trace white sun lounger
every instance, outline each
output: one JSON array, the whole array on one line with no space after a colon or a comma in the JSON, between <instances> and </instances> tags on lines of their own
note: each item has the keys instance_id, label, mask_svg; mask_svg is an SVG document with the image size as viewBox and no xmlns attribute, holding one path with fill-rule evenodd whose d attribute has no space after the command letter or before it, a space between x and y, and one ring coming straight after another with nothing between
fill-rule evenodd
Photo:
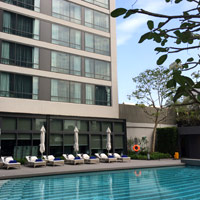
<instances>
[{"instance_id":1,"label":"white sun lounger","mask_svg":"<svg viewBox=\"0 0 200 200\"><path fill-rule=\"evenodd\" d=\"M34 168L38 166L46 166L46 161L39 159L35 156L27 156L25 157L26 159L26 165L31 167L35 167Z\"/></svg>"},{"instance_id":2,"label":"white sun lounger","mask_svg":"<svg viewBox=\"0 0 200 200\"><path fill-rule=\"evenodd\" d=\"M117 160L117 158L114 158L114 156L111 157L110 155L109 158L106 154L102 153L101 154L95 153L95 157L96 156L99 158L100 162L105 162L109 163L112 162L116 162Z\"/></svg>"},{"instance_id":3,"label":"white sun lounger","mask_svg":"<svg viewBox=\"0 0 200 200\"><path fill-rule=\"evenodd\" d=\"M78 154L79 158L81 156L84 160L85 164L95 164L99 163L99 158L90 156L87 154L82 154L82 156Z\"/></svg>"},{"instance_id":4,"label":"white sun lounger","mask_svg":"<svg viewBox=\"0 0 200 200\"><path fill-rule=\"evenodd\" d=\"M46 156L44 155L43 157L44 159L47 163L47 165L55 166L59 166L64 165L64 160L56 160L54 156L52 155Z\"/></svg>"},{"instance_id":5,"label":"white sun lounger","mask_svg":"<svg viewBox=\"0 0 200 200\"><path fill-rule=\"evenodd\" d=\"M65 154L63 154L64 160L65 158L65 163L68 164L74 164L72 165L80 164L84 164L84 159L80 158L79 159L75 158L72 154L69 154L68 156Z\"/></svg>"},{"instance_id":6,"label":"white sun lounger","mask_svg":"<svg viewBox=\"0 0 200 200\"><path fill-rule=\"evenodd\" d=\"M12 156L8 156L10 157L1 157L3 163L3 167L7 168L5 169L14 168L20 168L21 167L21 163L14 160Z\"/></svg>"},{"instance_id":7,"label":"white sun lounger","mask_svg":"<svg viewBox=\"0 0 200 200\"><path fill-rule=\"evenodd\" d=\"M132 159L130 157L123 155L125 156L121 156L117 153L114 153L113 156L118 159L116 160L122 162L130 161Z\"/></svg>"}]
</instances>

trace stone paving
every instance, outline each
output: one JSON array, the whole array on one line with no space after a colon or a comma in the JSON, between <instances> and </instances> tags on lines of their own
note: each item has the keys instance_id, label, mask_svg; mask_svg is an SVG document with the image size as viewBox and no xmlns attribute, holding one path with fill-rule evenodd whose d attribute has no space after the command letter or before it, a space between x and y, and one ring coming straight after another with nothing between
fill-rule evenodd
<instances>
[{"instance_id":1,"label":"stone paving","mask_svg":"<svg viewBox=\"0 0 200 200\"><path fill-rule=\"evenodd\" d=\"M71 165L57 166L51 167L53 166L41 167L34 168L23 166L21 166L21 169L10 169L8 170L4 169L0 169L0 180L6 179L17 178L28 177L43 176L50 175L63 174L84 173L89 172L104 171L115 170L132 169L145 168L158 167L173 166L177 166L186 165L180 162L180 160L166 159L163 159L159 160L149 160L151 161L143 160L132 160L129 162L119 163L121 162L111 163L103 163L93 164Z\"/></svg>"}]
</instances>

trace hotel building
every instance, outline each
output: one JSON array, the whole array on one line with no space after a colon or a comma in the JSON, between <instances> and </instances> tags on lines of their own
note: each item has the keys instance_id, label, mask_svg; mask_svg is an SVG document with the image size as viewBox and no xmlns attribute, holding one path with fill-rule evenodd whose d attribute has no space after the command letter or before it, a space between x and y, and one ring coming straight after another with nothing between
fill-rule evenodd
<instances>
[{"instance_id":1,"label":"hotel building","mask_svg":"<svg viewBox=\"0 0 200 200\"><path fill-rule=\"evenodd\" d=\"M119 119L117 80L116 45L116 33L115 20L110 17L110 13L115 7L115 1L109 0L9 0L0 0L0 131L1 155L7 156L12 155L16 158L22 158L26 155L40 155L39 151L40 137L40 129L43 124L46 130L46 150L45 154L59 156L63 153L73 153L74 133L74 127L77 126L79 130L79 144L80 152L92 154L106 151L106 129L110 127L112 134L112 152L117 152L121 153L126 151L126 126L125 121Z\"/></svg>"}]
</instances>

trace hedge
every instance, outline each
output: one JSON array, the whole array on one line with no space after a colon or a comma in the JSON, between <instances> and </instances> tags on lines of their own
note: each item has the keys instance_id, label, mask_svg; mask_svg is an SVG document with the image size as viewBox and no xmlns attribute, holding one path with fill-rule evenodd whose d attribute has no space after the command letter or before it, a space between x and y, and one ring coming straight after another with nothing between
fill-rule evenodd
<instances>
[{"instance_id":1,"label":"hedge","mask_svg":"<svg viewBox=\"0 0 200 200\"><path fill-rule=\"evenodd\" d=\"M167 128L157 128L156 145L156 151L163 153L169 153L172 157L177 150L178 152L178 129L175 127L171 127Z\"/></svg>"}]
</instances>

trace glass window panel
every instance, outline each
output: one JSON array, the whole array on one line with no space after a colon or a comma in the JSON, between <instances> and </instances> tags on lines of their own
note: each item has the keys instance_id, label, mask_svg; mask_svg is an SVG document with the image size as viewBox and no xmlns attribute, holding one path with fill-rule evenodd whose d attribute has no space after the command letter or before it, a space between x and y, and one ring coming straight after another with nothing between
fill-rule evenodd
<instances>
[{"instance_id":1,"label":"glass window panel","mask_svg":"<svg viewBox=\"0 0 200 200\"><path fill-rule=\"evenodd\" d=\"M50 146L62 146L63 140L62 135L56 134L51 134L50 137Z\"/></svg>"},{"instance_id":2,"label":"glass window panel","mask_svg":"<svg viewBox=\"0 0 200 200\"><path fill-rule=\"evenodd\" d=\"M69 82L65 81L55 80L51 80L51 101L58 101L65 102L69 102Z\"/></svg>"},{"instance_id":3,"label":"glass window panel","mask_svg":"<svg viewBox=\"0 0 200 200\"><path fill-rule=\"evenodd\" d=\"M100 132L100 122L96 121L91 121L90 123L90 127L91 131L95 131Z\"/></svg>"},{"instance_id":4,"label":"glass window panel","mask_svg":"<svg viewBox=\"0 0 200 200\"><path fill-rule=\"evenodd\" d=\"M79 130L80 131L88 131L88 121L77 121L77 127Z\"/></svg>"},{"instance_id":5,"label":"glass window panel","mask_svg":"<svg viewBox=\"0 0 200 200\"><path fill-rule=\"evenodd\" d=\"M74 29L70 29L70 47L77 49L81 49L81 31L79 31Z\"/></svg>"},{"instance_id":6,"label":"glass window panel","mask_svg":"<svg viewBox=\"0 0 200 200\"><path fill-rule=\"evenodd\" d=\"M23 134L19 133L18 136L18 140L31 140L31 134Z\"/></svg>"},{"instance_id":7,"label":"glass window panel","mask_svg":"<svg viewBox=\"0 0 200 200\"><path fill-rule=\"evenodd\" d=\"M3 14L3 32L9 33L13 33L13 29L12 24L13 24L15 23L11 23L11 13L4 11Z\"/></svg>"},{"instance_id":8,"label":"glass window panel","mask_svg":"<svg viewBox=\"0 0 200 200\"><path fill-rule=\"evenodd\" d=\"M91 149L101 149L101 136L99 135L92 135L91 138Z\"/></svg>"},{"instance_id":9,"label":"glass window panel","mask_svg":"<svg viewBox=\"0 0 200 200\"><path fill-rule=\"evenodd\" d=\"M70 102L75 103L81 103L81 85L80 83L70 82Z\"/></svg>"},{"instance_id":10,"label":"glass window panel","mask_svg":"<svg viewBox=\"0 0 200 200\"><path fill-rule=\"evenodd\" d=\"M95 60L95 78L107 80L110 80L110 63L102 61Z\"/></svg>"},{"instance_id":11,"label":"glass window panel","mask_svg":"<svg viewBox=\"0 0 200 200\"><path fill-rule=\"evenodd\" d=\"M70 42L69 39L69 28L67 27L57 25L53 24L52 25L52 43L64 46L67 46L68 47Z\"/></svg>"},{"instance_id":12,"label":"glass window panel","mask_svg":"<svg viewBox=\"0 0 200 200\"><path fill-rule=\"evenodd\" d=\"M51 71L63 73L69 74L69 54L62 53L53 51L51 53Z\"/></svg>"},{"instance_id":13,"label":"glass window panel","mask_svg":"<svg viewBox=\"0 0 200 200\"><path fill-rule=\"evenodd\" d=\"M119 135L120 136L116 135L115 136L114 142L115 144L115 148L118 149L123 149L123 136Z\"/></svg>"},{"instance_id":14,"label":"glass window panel","mask_svg":"<svg viewBox=\"0 0 200 200\"><path fill-rule=\"evenodd\" d=\"M111 104L111 98L110 94L111 96L110 92L111 92L109 87L101 86L96 86L95 89L95 104L98 105L103 105L110 106Z\"/></svg>"},{"instance_id":15,"label":"glass window panel","mask_svg":"<svg viewBox=\"0 0 200 200\"><path fill-rule=\"evenodd\" d=\"M83 1L88 2L96 5L104 8L109 8L109 0L85 0Z\"/></svg>"},{"instance_id":16,"label":"glass window panel","mask_svg":"<svg viewBox=\"0 0 200 200\"><path fill-rule=\"evenodd\" d=\"M87 84L85 85L86 93L85 91L86 97L86 104L89 104L94 105L95 95L95 87L96 86Z\"/></svg>"},{"instance_id":17,"label":"glass window panel","mask_svg":"<svg viewBox=\"0 0 200 200\"><path fill-rule=\"evenodd\" d=\"M32 99L38 99L38 87L39 83L38 85L39 81L39 78L37 77L33 77L33 85L32 83L33 87L32 92L33 93L32 97L33 95Z\"/></svg>"},{"instance_id":18,"label":"glass window panel","mask_svg":"<svg viewBox=\"0 0 200 200\"><path fill-rule=\"evenodd\" d=\"M32 128L31 129L32 125L32 120L27 118L19 118L18 121L18 129L21 130L31 130Z\"/></svg>"},{"instance_id":19,"label":"glass window panel","mask_svg":"<svg viewBox=\"0 0 200 200\"><path fill-rule=\"evenodd\" d=\"M92 34L86 33L85 34L85 50L89 52L94 52L94 36Z\"/></svg>"},{"instance_id":20,"label":"glass window panel","mask_svg":"<svg viewBox=\"0 0 200 200\"><path fill-rule=\"evenodd\" d=\"M105 55L110 55L110 40L108 38L97 36L95 36L95 53L97 53Z\"/></svg>"},{"instance_id":21,"label":"glass window panel","mask_svg":"<svg viewBox=\"0 0 200 200\"><path fill-rule=\"evenodd\" d=\"M16 118L3 117L2 120L2 130L15 130L16 128Z\"/></svg>"},{"instance_id":22,"label":"glass window panel","mask_svg":"<svg viewBox=\"0 0 200 200\"><path fill-rule=\"evenodd\" d=\"M71 55L70 58L70 74L79 75L80 77L81 73L81 57L79 56L75 56Z\"/></svg>"},{"instance_id":23,"label":"glass window panel","mask_svg":"<svg viewBox=\"0 0 200 200\"><path fill-rule=\"evenodd\" d=\"M124 132L123 127L123 123L116 123L118 122L114 123L114 131L117 132Z\"/></svg>"},{"instance_id":24,"label":"glass window panel","mask_svg":"<svg viewBox=\"0 0 200 200\"><path fill-rule=\"evenodd\" d=\"M39 29L40 25L40 21L36 19L33 21L33 29L34 39L35 39L39 40L39 36L40 28Z\"/></svg>"},{"instance_id":25,"label":"glass window panel","mask_svg":"<svg viewBox=\"0 0 200 200\"><path fill-rule=\"evenodd\" d=\"M73 146L74 142L74 135L70 135L66 134L64 136L64 146Z\"/></svg>"},{"instance_id":26,"label":"glass window panel","mask_svg":"<svg viewBox=\"0 0 200 200\"><path fill-rule=\"evenodd\" d=\"M109 20L108 15L95 11L94 12L94 28L100 30L107 32L109 31Z\"/></svg>"},{"instance_id":27,"label":"glass window panel","mask_svg":"<svg viewBox=\"0 0 200 200\"><path fill-rule=\"evenodd\" d=\"M94 78L94 59L85 58L85 76L87 77Z\"/></svg>"},{"instance_id":28,"label":"glass window panel","mask_svg":"<svg viewBox=\"0 0 200 200\"><path fill-rule=\"evenodd\" d=\"M70 4L70 21L78 24L81 24L81 7L78 5L71 3Z\"/></svg>"},{"instance_id":29,"label":"glass window panel","mask_svg":"<svg viewBox=\"0 0 200 200\"><path fill-rule=\"evenodd\" d=\"M80 147L82 145L88 145L88 135L85 135L79 134L79 143Z\"/></svg>"},{"instance_id":30,"label":"glass window panel","mask_svg":"<svg viewBox=\"0 0 200 200\"><path fill-rule=\"evenodd\" d=\"M62 131L62 120L59 120L53 119L51 120L50 121L50 128L51 132L53 132L56 131L54 132L61 131Z\"/></svg>"},{"instance_id":31,"label":"glass window panel","mask_svg":"<svg viewBox=\"0 0 200 200\"><path fill-rule=\"evenodd\" d=\"M76 125L76 121L74 120L64 120L64 130L73 131L74 131L74 129Z\"/></svg>"},{"instance_id":32,"label":"glass window panel","mask_svg":"<svg viewBox=\"0 0 200 200\"><path fill-rule=\"evenodd\" d=\"M10 95L10 77L8 73L0 73L0 96L7 97L11 96Z\"/></svg>"},{"instance_id":33,"label":"glass window panel","mask_svg":"<svg viewBox=\"0 0 200 200\"><path fill-rule=\"evenodd\" d=\"M34 122L35 130L40 131L42 127L42 126L46 124L46 119L34 119Z\"/></svg>"},{"instance_id":34,"label":"glass window panel","mask_svg":"<svg viewBox=\"0 0 200 200\"><path fill-rule=\"evenodd\" d=\"M6 64L12 64L12 62L14 61L10 60L10 43L6 42L2 42L2 46L1 59L1 63Z\"/></svg>"},{"instance_id":35,"label":"glass window panel","mask_svg":"<svg viewBox=\"0 0 200 200\"><path fill-rule=\"evenodd\" d=\"M16 134L12 133L2 133L0 136L1 140L16 140ZM8 147L8 146L7 145L7 147Z\"/></svg>"},{"instance_id":36,"label":"glass window panel","mask_svg":"<svg viewBox=\"0 0 200 200\"><path fill-rule=\"evenodd\" d=\"M69 21L69 7L70 3L66 1L62 0L53 0L52 3L52 16L63 19Z\"/></svg>"},{"instance_id":37,"label":"glass window panel","mask_svg":"<svg viewBox=\"0 0 200 200\"><path fill-rule=\"evenodd\" d=\"M32 48L32 52L33 50L32 54L33 68L38 69L39 67L39 48L34 48L36 47Z\"/></svg>"},{"instance_id":38,"label":"glass window panel","mask_svg":"<svg viewBox=\"0 0 200 200\"><path fill-rule=\"evenodd\" d=\"M110 131L112 126L111 122L102 122L102 132L106 133L104 132L106 132L108 127L110 128Z\"/></svg>"},{"instance_id":39,"label":"glass window panel","mask_svg":"<svg viewBox=\"0 0 200 200\"><path fill-rule=\"evenodd\" d=\"M38 134L34 133L33 136L33 140L40 140L40 134Z\"/></svg>"},{"instance_id":40,"label":"glass window panel","mask_svg":"<svg viewBox=\"0 0 200 200\"><path fill-rule=\"evenodd\" d=\"M85 25L89 27L93 27L93 10L85 8Z\"/></svg>"},{"instance_id":41,"label":"glass window panel","mask_svg":"<svg viewBox=\"0 0 200 200\"><path fill-rule=\"evenodd\" d=\"M107 139L107 135L103 135L103 139L102 144L103 145L102 148L105 149L106 149Z\"/></svg>"}]
</instances>

